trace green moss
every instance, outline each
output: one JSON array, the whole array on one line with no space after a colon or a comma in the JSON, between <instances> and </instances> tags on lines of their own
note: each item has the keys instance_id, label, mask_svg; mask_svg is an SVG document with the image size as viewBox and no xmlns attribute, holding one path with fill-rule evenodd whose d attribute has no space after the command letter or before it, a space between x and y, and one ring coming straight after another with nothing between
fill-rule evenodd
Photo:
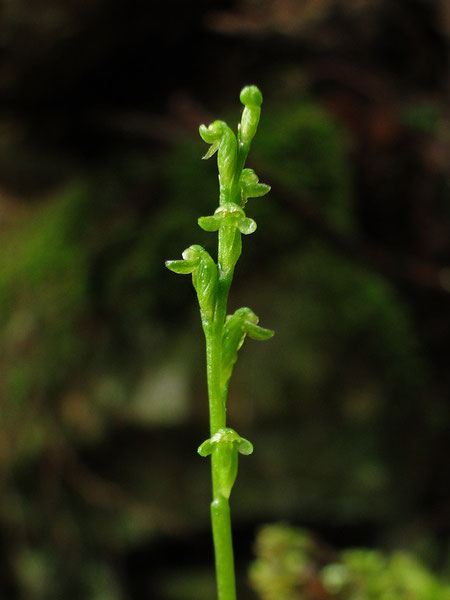
<instances>
[{"instance_id":1,"label":"green moss","mask_svg":"<svg viewBox=\"0 0 450 600\"><path fill-rule=\"evenodd\" d=\"M400 551L388 555L376 550L368 549L351 549L336 553L318 542L307 531L282 524L264 526L257 535L256 548L257 557L250 569L250 581L260 600L313 600L319 597L324 600L447 600L450 596L450 585L429 571L418 559L408 552Z\"/></svg>"},{"instance_id":2,"label":"green moss","mask_svg":"<svg viewBox=\"0 0 450 600\"><path fill-rule=\"evenodd\" d=\"M263 123L255 152L255 161L263 165L266 175L273 183L273 188L276 193L277 183L298 196L314 203L321 212L326 215L330 222L343 231L352 231L355 226L352 213L351 169L347 154L344 131L326 111L312 102L303 100L294 105L286 106L279 110L268 110Z\"/></svg>"}]
</instances>

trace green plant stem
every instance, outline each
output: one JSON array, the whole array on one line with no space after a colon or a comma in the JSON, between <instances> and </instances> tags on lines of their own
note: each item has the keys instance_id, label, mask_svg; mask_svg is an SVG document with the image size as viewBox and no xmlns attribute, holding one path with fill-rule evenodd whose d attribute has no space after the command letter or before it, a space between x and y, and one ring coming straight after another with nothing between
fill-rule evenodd
<instances>
[{"instance_id":1,"label":"green plant stem","mask_svg":"<svg viewBox=\"0 0 450 600\"><path fill-rule=\"evenodd\" d=\"M220 328L217 327L217 323L214 322L204 327L206 343L207 375L209 403L210 421L210 436L214 435L218 430L226 425L226 413L225 404L221 398L220 379L221 345Z\"/></svg>"},{"instance_id":2,"label":"green plant stem","mask_svg":"<svg viewBox=\"0 0 450 600\"><path fill-rule=\"evenodd\" d=\"M221 377L222 353L222 338L227 306L227 301L233 273L225 273L219 268L219 276L216 303L213 321L209 322L203 318L203 326L206 342L207 374L210 420L210 433L211 437L220 429L226 427L226 388L223 389ZM211 457L212 489L211 515L215 560L218 600L236 600L236 591L230 510L228 499L219 492L219 474L221 469L219 453L223 450L219 448Z\"/></svg>"},{"instance_id":3,"label":"green plant stem","mask_svg":"<svg viewBox=\"0 0 450 600\"><path fill-rule=\"evenodd\" d=\"M230 511L228 499L220 494L216 494L213 492L214 499L211 504L211 515L215 556L216 575L217 583L218 600L236 600L236 592L233 549ZM212 457L213 490L214 490L214 482L215 462L214 457Z\"/></svg>"},{"instance_id":4,"label":"green plant stem","mask_svg":"<svg viewBox=\"0 0 450 600\"><path fill-rule=\"evenodd\" d=\"M230 511L228 500L219 492L219 475L221 467L218 453L222 449L218 449L211 457L212 487L213 499L211 505L211 516L215 557L218 600L236 600L234 564ZM220 375L221 353L221 334L223 327L221 323L213 322L210 326L205 328L205 332L207 352L207 368L210 414L210 426L211 436L226 425L226 415L225 400L222 395Z\"/></svg>"}]
</instances>

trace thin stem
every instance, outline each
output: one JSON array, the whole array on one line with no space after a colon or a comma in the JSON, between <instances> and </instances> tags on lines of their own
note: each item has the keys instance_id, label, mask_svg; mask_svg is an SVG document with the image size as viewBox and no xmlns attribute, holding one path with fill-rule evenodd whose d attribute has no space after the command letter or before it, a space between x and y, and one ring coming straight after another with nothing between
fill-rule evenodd
<instances>
[{"instance_id":1,"label":"thin stem","mask_svg":"<svg viewBox=\"0 0 450 600\"><path fill-rule=\"evenodd\" d=\"M238 145L238 153L237 158L236 173L238 179L241 174L245 164L250 148L250 142L245 143L239 140Z\"/></svg>"},{"instance_id":2,"label":"thin stem","mask_svg":"<svg viewBox=\"0 0 450 600\"><path fill-rule=\"evenodd\" d=\"M209 324L204 327L206 343L207 374L210 420L210 436L214 435L219 429L226 426L226 412L224 399L221 396L221 381L220 377L221 371L221 332L222 328L218 326L217 322L213 320L213 323Z\"/></svg>"},{"instance_id":3,"label":"thin stem","mask_svg":"<svg viewBox=\"0 0 450 600\"><path fill-rule=\"evenodd\" d=\"M214 498L211 504L211 515L215 556L218 600L236 600L236 592L232 538L230 510L228 500L223 496L218 494ZM215 462L213 454L212 459L212 464L213 482L214 480Z\"/></svg>"},{"instance_id":4,"label":"thin stem","mask_svg":"<svg viewBox=\"0 0 450 600\"><path fill-rule=\"evenodd\" d=\"M221 267L221 262L219 258L219 276L213 322L202 321L206 341L207 373L210 419L210 431L211 437L221 428L226 427L226 389L222 385L221 373L222 369L222 338L227 306L227 302L234 268L225 272ZM230 510L228 501L219 490L219 480L221 468L219 452L223 450L219 447L211 456L212 485L213 499L211 505L211 516L215 557L218 600L236 600L236 591ZM223 241L219 233L219 257L223 251Z\"/></svg>"},{"instance_id":5,"label":"thin stem","mask_svg":"<svg viewBox=\"0 0 450 600\"><path fill-rule=\"evenodd\" d=\"M213 498L211 505L211 516L215 557L218 600L236 600L234 564L230 511L228 501L219 491L219 475L221 467L218 453L222 450L218 448L217 452L213 452L211 459ZM226 409L221 384L221 359L223 320L222 316L224 303L226 312L227 289L223 289L222 294L218 294L221 298L221 303L219 300L213 323L204 325L207 351L207 373L210 414L210 428L211 436L226 425Z\"/></svg>"}]
</instances>

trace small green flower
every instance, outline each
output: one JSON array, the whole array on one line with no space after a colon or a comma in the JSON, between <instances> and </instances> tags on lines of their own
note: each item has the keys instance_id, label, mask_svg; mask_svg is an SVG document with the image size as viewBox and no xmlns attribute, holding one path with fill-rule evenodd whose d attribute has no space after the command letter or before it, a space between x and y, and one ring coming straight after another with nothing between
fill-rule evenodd
<instances>
[{"instance_id":1,"label":"small green flower","mask_svg":"<svg viewBox=\"0 0 450 600\"><path fill-rule=\"evenodd\" d=\"M202 443L198 449L198 453L202 456L205 457L214 453L217 467L218 465L218 492L228 500L237 475L238 461L238 453L245 455L250 455L253 451L253 445L249 441L242 437L234 430L230 428L221 428L209 439Z\"/></svg>"},{"instance_id":2,"label":"small green flower","mask_svg":"<svg viewBox=\"0 0 450 600\"><path fill-rule=\"evenodd\" d=\"M221 190L223 191L232 187L234 180L237 158L237 143L236 136L224 121L216 120L207 127L203 123L199 128L199 133L203 140L211 145L208 151L203 157L203 159L208 159L214 155L217 150L218 154L217 160Z\"/></svg>"},{"instance_id":3,"label":"small green flower","mask_svg":"<svg viewBox=\"0 0 450 600\"><path fill-rule=\"evenodd\" d=\"M188 274L192 273L193 284L196 291L201 311L208 320L211 320L213 315L215 302L217 282L217 267L209 253L201 245L193 245L186 249L182 254L183 260L170 260L165 263L167 268L176 273L181 274Z\"/></svg>"},{"instance_id":4,"label":"small green flower","mask_svg":"<svg viewBox=\"0 0 450 600\"><path fill-rule=\"evenodd\" d=\"M202 443L198 448L198 452L201 456L205 457L211 454L217 445L231 445L240 453L244 455L250 455L253 451L253 445L247 440L239 435L236 431L231 428L221 428L209 439Z\"/></svg>"},{"instance_id":5,"label":"small green flower","mask_svg":"<svg viewBox=\"0 0 450 600\"><path fill-rule=\"evenodd\" d=\"M199 226L206 231L211 232L218 231L220 227L228 227L238 229L241 233L246 235L254 232L257 227L256 223L253 219L246 217L244 210L236 204L231 202L228 202L218 207L213 216L201 217L198 220Z\"/></svg>"},{"instance_id":6,"label":"small green flower","mask_svg":"<svg viewBox=\"0 0 450 600\"><path fill-rule=\"evenodd\" d=\"M223 349L222 354L222 385L227 386L229 380L240 349L247 335L251 338L257 340L266 340L271 338L274 334L273 330L263 328L258 326L259 318L249 307L244 307L235 311L234 315L229 315L226 319L223 333L222 344Z\"/></svg>"},{"instance_id":7,"label":"small green flower","mask_svg":"<svg viewBox=\"0 0 450 600\"><path fill-rule=\"evenodd\" d=\"M239 182L241 193L241 206L244 207L248 199L248 198L262 197L270 191L271 187L267 184L259 183L259 179L254 170L247 168L242 171Z\"/></svg>"}]
</instances>

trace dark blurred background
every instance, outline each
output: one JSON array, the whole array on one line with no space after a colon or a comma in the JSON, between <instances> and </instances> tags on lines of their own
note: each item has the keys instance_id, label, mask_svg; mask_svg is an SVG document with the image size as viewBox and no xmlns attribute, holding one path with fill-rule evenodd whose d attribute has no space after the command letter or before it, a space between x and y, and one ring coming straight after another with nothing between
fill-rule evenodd
<instances>
[{"instance_id":1,"label":"dark blurred background","mask_svg":"<svg viewBox=\"0 0 450 600\"><path fill-rule=\"evenodd\" d=\"M447 0L204 0L192 3L109 0L4 0L1 5L0 51L0 597L10 600L201 600L215 597L209 518L210 486L209 463L195 452L208 433L204 348L195 295L189 280L166 271L163 263L196 242L214 252L216 237L197 228L197 217L211 214L218 202L216 166L200 160L207 148L197 134L198 125L220 117L235 126L240 116L239 91L244 84L257 83L264 95L262 118L248 163L273 190L266 197L249 201L247 213L259 223L257 232L245 240L230 300L230 311L248 304L277 335L270 342L244 344L230 385L229 424L254 443L255 455L243 458L231 501L240 599L257 599L246 578L259 526L281 520L306 527L333 549L361 546L383 550L407 549L442 577L450 572L450 367L450 178L449 61L450 9Z\"/></svg>"}]
</instances>

